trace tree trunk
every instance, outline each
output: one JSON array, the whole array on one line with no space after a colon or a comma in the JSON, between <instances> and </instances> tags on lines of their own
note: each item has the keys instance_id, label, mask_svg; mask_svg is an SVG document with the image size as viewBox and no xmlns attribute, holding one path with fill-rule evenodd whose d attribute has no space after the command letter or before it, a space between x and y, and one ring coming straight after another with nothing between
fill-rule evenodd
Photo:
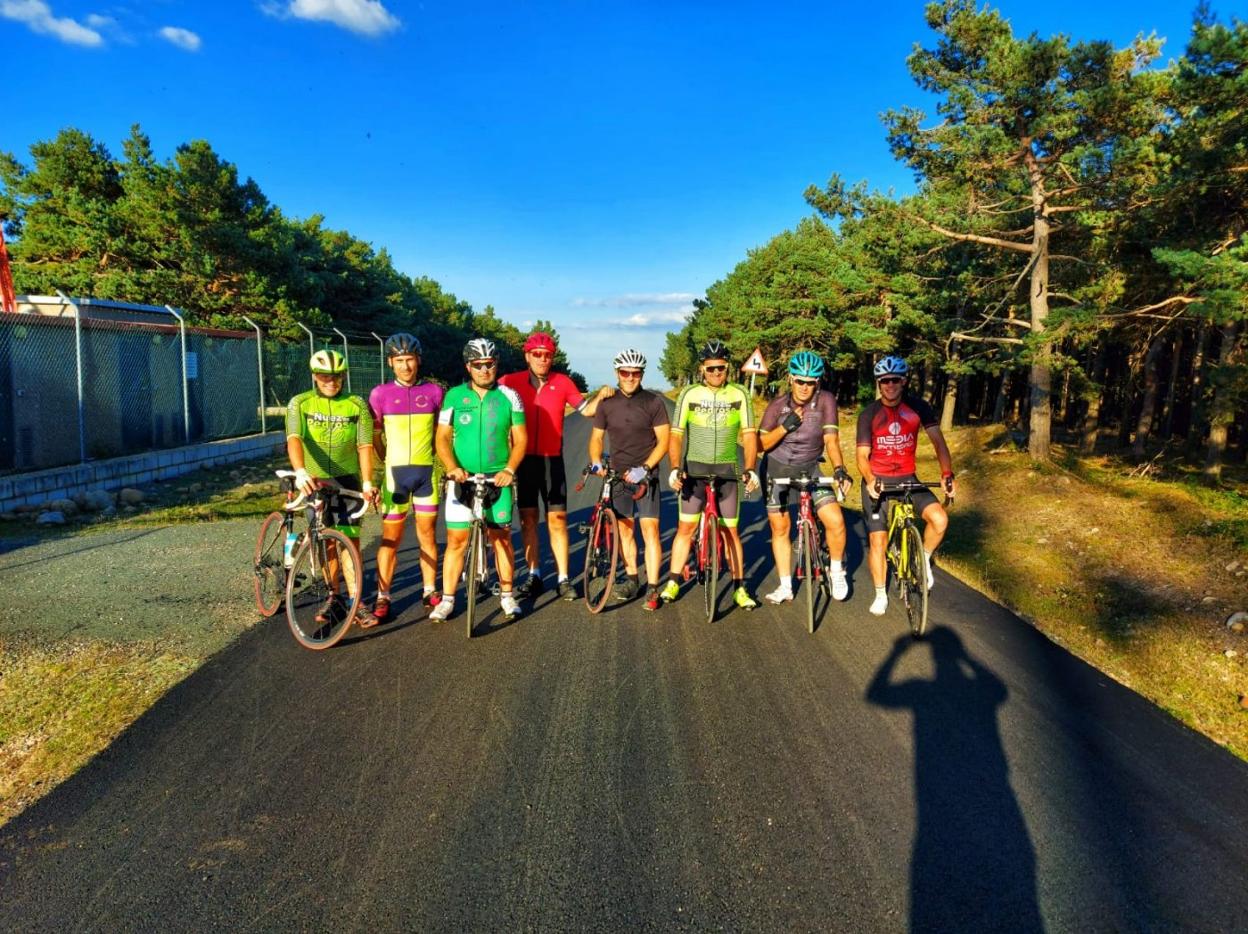
<instances>
[{"instance_id":1,"label":"tree trunk","mask_svg":"<svg viewBox=\"0 0 1248 934\"><path fill-rule=\"evenodd\" d=\"M1128 370L1126 382L1122 396L1122 409L1117 442L1118 448L1125 448L1131 440L1131 428L1134 423L1133 414L1133 403L1138 383L1138 376L1142 361L1142 352L1129 353L1127 358Z\"/></svg>"},{"instance_id":2,"label":"tree trunk","mask_svg":"<svg viewBox=\"0 0 1248 934\"><path fill-rule=\"evenodd\" d=\"M1226 448L1229 428L1234 419L1234 393L1228 384L1229 371L1238 356L1240 342L1237 322L1231 322L1222 327L1222 338L1218 362L1219 376L1213 387L1213 396L1210 408L1210 427L1204 474L1205 479L1211 483L1217 483L1221 480L1222 463Z\"/></svg>"},{"instance_id":3,"label":"tree trunk","mask_svg":"<svg viewBox=\"0 0 1248 934\"><path fill-rule=\"evenodd\" d=\"M1146 353L1143 366L1143 396L1136 424L1135 440L1133 446L1133 455L1139 459L1144 456L1156 408L1158 389L1157 366L1161 351L1166 343L1157 336L1153 340Z\"/></svg>"},{"instance_id":4,"label":"tree trunk","mask_svg":"<svg viewBox=\"0 0 1248 934\"><path fill-rule=\"evenodd\" d=\"M1006 405L1010 395L1011 372L1007 370L1002 373L1001 380L996 397L991 421L994 424L1001 424L1005 417Z\"/></svg>"},{"instance_id":5,"label":"tree trunk","mask_svg":"<svg viewBox=\"0 0 1248 934\"><path fill-rule=\"evenodd\" d=\"M1046 210L1046 200L1042 170L1029 144L1024 155L1030 177L1033 207L1033 262L1030 279L1030 325L1032 334L1042 338L1049 309L1048 295L1049 281L1049 220ZM1051 349L1043 339L1038 344L1030 375L1030 409L1028 449L1032 460L1047 461L1050 455L1051 412L1050 408L1051 378L1050 360Z\"/></svg>"},{"instance_id":6,"label":"tree trunk","mask_svg":"<svg viewBox=\"0 0 1248 934\"><path fill-rule=\"evenodd\" d=\"M1200 326L1192 364L1192 383L1190 408L1188 418L1188 454L1193 455L1198 451L1204 436L1203 424L1205 419L1205 406L1206 358L1211 327L1207 322Z\"/></svg>"},{"instance_id":7,"label":"tree trunk","mask_svg":"<svg viewBox=\"0 0 1248 934\"><path fill-rule=\"evenodd\" d=\"M1097 345L1092 367L1091 381L1096 390L1089 398L1087 411L1085 414L1080 449L1083 454L1094 454L1099 430L1099 417L1106 389L1103 384L1106 365L1106 348L1104 342Z\"/></svg>"},{"instance_id":8,"label":"tree trunk","mask_svg":"<svg viewBox=\"0 0 1248 934\"><path fill-rule=\"evenodd\" d=\"M1184 332L1181 328L1176 332L1172 345L1172 355L1168 386L1163 408L1162 426L1160 432L1160 437L1167 441L1172 437L1173 431L1174 413L1177 402L1180 364L1183 356Z\"/></svg>"},{"instance_id":9,"label":"tree trunk","mask_svg":"<svg viewBox=\"0 0 1248 934\"><path fill-rule=\"evenodd\" d=\"M946 384L940 422L940 430L947 435L952 429L958 396L959 379L950 368L946 375ZM951 362L956 365L959 360L959 354L955 347L951 355Z\"/></svg>"}]
</instances>

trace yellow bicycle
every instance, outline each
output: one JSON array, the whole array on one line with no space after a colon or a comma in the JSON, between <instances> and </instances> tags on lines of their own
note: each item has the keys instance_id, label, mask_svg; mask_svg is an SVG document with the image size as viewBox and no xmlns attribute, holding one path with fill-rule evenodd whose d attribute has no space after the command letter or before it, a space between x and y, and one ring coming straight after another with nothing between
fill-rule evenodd
<instances>
[{"instance_id":1,"label":"yellow bicycle","mask_svg":"<svg viewBox=\"0 0 1248 934\"><path fill-rule=\"evenodd\" d=\"M910 481L880 481L880 499L875 508L879 509L886 497L888 510L886 555L888 563L892 567L900 598L905 606L912 636L922 638L927 629L929 594L922 535L916 522L916 511L911 494L917 490L942 488L942 483ZM945 506L952 501L946 496Z\"/></svg>"}]
</instances>

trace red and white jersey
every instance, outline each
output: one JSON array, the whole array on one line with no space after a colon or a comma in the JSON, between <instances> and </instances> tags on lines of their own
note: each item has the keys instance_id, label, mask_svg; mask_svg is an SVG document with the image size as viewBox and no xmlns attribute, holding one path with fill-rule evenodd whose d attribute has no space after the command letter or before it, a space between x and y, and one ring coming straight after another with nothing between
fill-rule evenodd
<instances>
[{"instance_id":1,"label":"red and white jersey","mask_svg":"<svg viewBox=\"0 0 1248 934\"><path fill-rule=\"evenodd\" d=\"M874 474L881 477L895 477L913 475L916 471L915 455L920 434L925 429L938 426L939 420L931 406L920 399L903 396L896 407L888 407L879 399L864 407L858 419L856 443L858 447L870 447L869 463Z\"/></svg>"}]
</instances>

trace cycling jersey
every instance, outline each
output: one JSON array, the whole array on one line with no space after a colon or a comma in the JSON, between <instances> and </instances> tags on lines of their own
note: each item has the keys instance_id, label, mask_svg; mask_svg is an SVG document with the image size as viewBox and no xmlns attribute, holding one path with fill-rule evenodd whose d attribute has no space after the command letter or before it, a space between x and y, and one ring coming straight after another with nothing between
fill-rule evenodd
<instances>
[{"instance_id":1,"label":"cycling jersey","mask_svg":"<svg viewBox=\"0 0 1248 934\"><path fill-rule=\"evenodd\" d=\"M584 406L585 400L571 379L563 373L552 373L540 388L533 385L530 372L526 370L501 376L498 381L500 385L514 391L522 400L528 437L526 454L553 457L561 457L565 404L579 410Z\"/></svg>"},{"instance_id":2,"label":"cycling jersey","mask_svg":"<svg viewBox=\"0 0 1248 934\"><path fill-rule=\"evenodd\" d=\"M752 403L748 392L739 384L727 383L716 391L703 384L690 385L683 390L678 399L672 425L673 434L686 434L684 453L686 460L707 464L735 464L737 459L737 443L743 433L756 431Z\"/></svg>"},{"instance_id":3,"label":"cycling jersey","mask_svg":"<svg viewBox=\"0 0 1248 934\"><path fill-rule=\"evenodd\" d=\"M432 382L419 382L411 386L405 386L395 380L373 388L369 398L369 408L375 424L385 434L386 466L433 465L434 424L445 395L443 388Z\"/></svg>"},{"instance_id":4,"label":"cycling jersey","mask_svg":"<svg viewBox=\"0 0 1248 934\"><path fill-rule=\"evenodd\" d=\"M803 420L797 429L785 435L777 445L768 452L768 457L775 462L788 465L809 464L820 460L824 452L825 439L838 433L836 399L829 393L817 389L805 407ZM760 432L765 433L777 428L794 409L795 405L791 395L786 393L773 400L766 409L760 421Z\"/></svg>"},{"instance_id":5,"label":"cycling jersey","mask_svg":"<svg viewBox=\"0 0 1248 934\"><path fill-rule=\"evenodd\" d=\"M363 399L355 395L325 396L313 389L293 397L288 404L286 418L286 437L298 437L302 442L306 469L311 476L336 478L358 475L360 471L358 447L372 445L373 419Z\"/></svg>"},{"instance_id":6,"label":"cycling jersey","mask_svg":"<svg viewBox=\"0 0 1248 934\"><path fill-rule=\"evenodd\" d=\"M880 477L900 477L915 474L915 455L921 430L939 426L939 420L931 406L920 399L903 396L898 405L890 408L878 399L866 406L859 415L857 426L857 447L870 447L869 462L873 474Z\"/></svg>"},{"instance_id":7,"label":"cycling jersey","mask_svg":"<svg viewBox=\"0 0 1248 934\"><path fill-rule=\"evenodd\" d=\"M610 447L610 466L619 472L644 464L656 445L655 429L670 423L667 408L662 398L651 391L639 389L630 396L620 392L600 401L593 419L593 428L605 430Z\"/></svg>"},{"instance_id":8,"label":"cycling jersey","mask_svg":"<svg viewBox=\"0 0 1248 934\"><path fill-rule=\"evenodd\" d=\"M525 413L520 397L512 390L503 386L496 386L480 396L469 382L447 391L437 423L453 427L453 450L457 463L470 473L495 474L508 464L510 449L510 431L513 425L525 425Z\"/></svg>"}]
</instances>

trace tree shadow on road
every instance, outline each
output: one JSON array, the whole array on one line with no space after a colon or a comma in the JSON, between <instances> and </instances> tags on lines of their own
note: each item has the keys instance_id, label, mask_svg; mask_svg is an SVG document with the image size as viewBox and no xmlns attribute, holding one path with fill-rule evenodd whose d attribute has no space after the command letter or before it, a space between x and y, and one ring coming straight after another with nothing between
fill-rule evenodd
<instances>
[{"instance_id":1,"label":"tree shadow on road","mask_svg":"<svg viewBox=\"0 0 1248 934\"><path fill-rule=\"evenodd\" d=\"M1012 789L996 715L1009 694L1002 680L968 654L959 638L950 628L938 627L922 643L900 636L867 689L866 700L881 707L914 711L914 770L917 820L911 864L910 925L911 931L960 930L1043 931L1037 896L1035 853L1021 810ZM894 672L906 651L930 652L936 674L929 680L915 678L894 682Z\"/></svg>"}]
</instances>

